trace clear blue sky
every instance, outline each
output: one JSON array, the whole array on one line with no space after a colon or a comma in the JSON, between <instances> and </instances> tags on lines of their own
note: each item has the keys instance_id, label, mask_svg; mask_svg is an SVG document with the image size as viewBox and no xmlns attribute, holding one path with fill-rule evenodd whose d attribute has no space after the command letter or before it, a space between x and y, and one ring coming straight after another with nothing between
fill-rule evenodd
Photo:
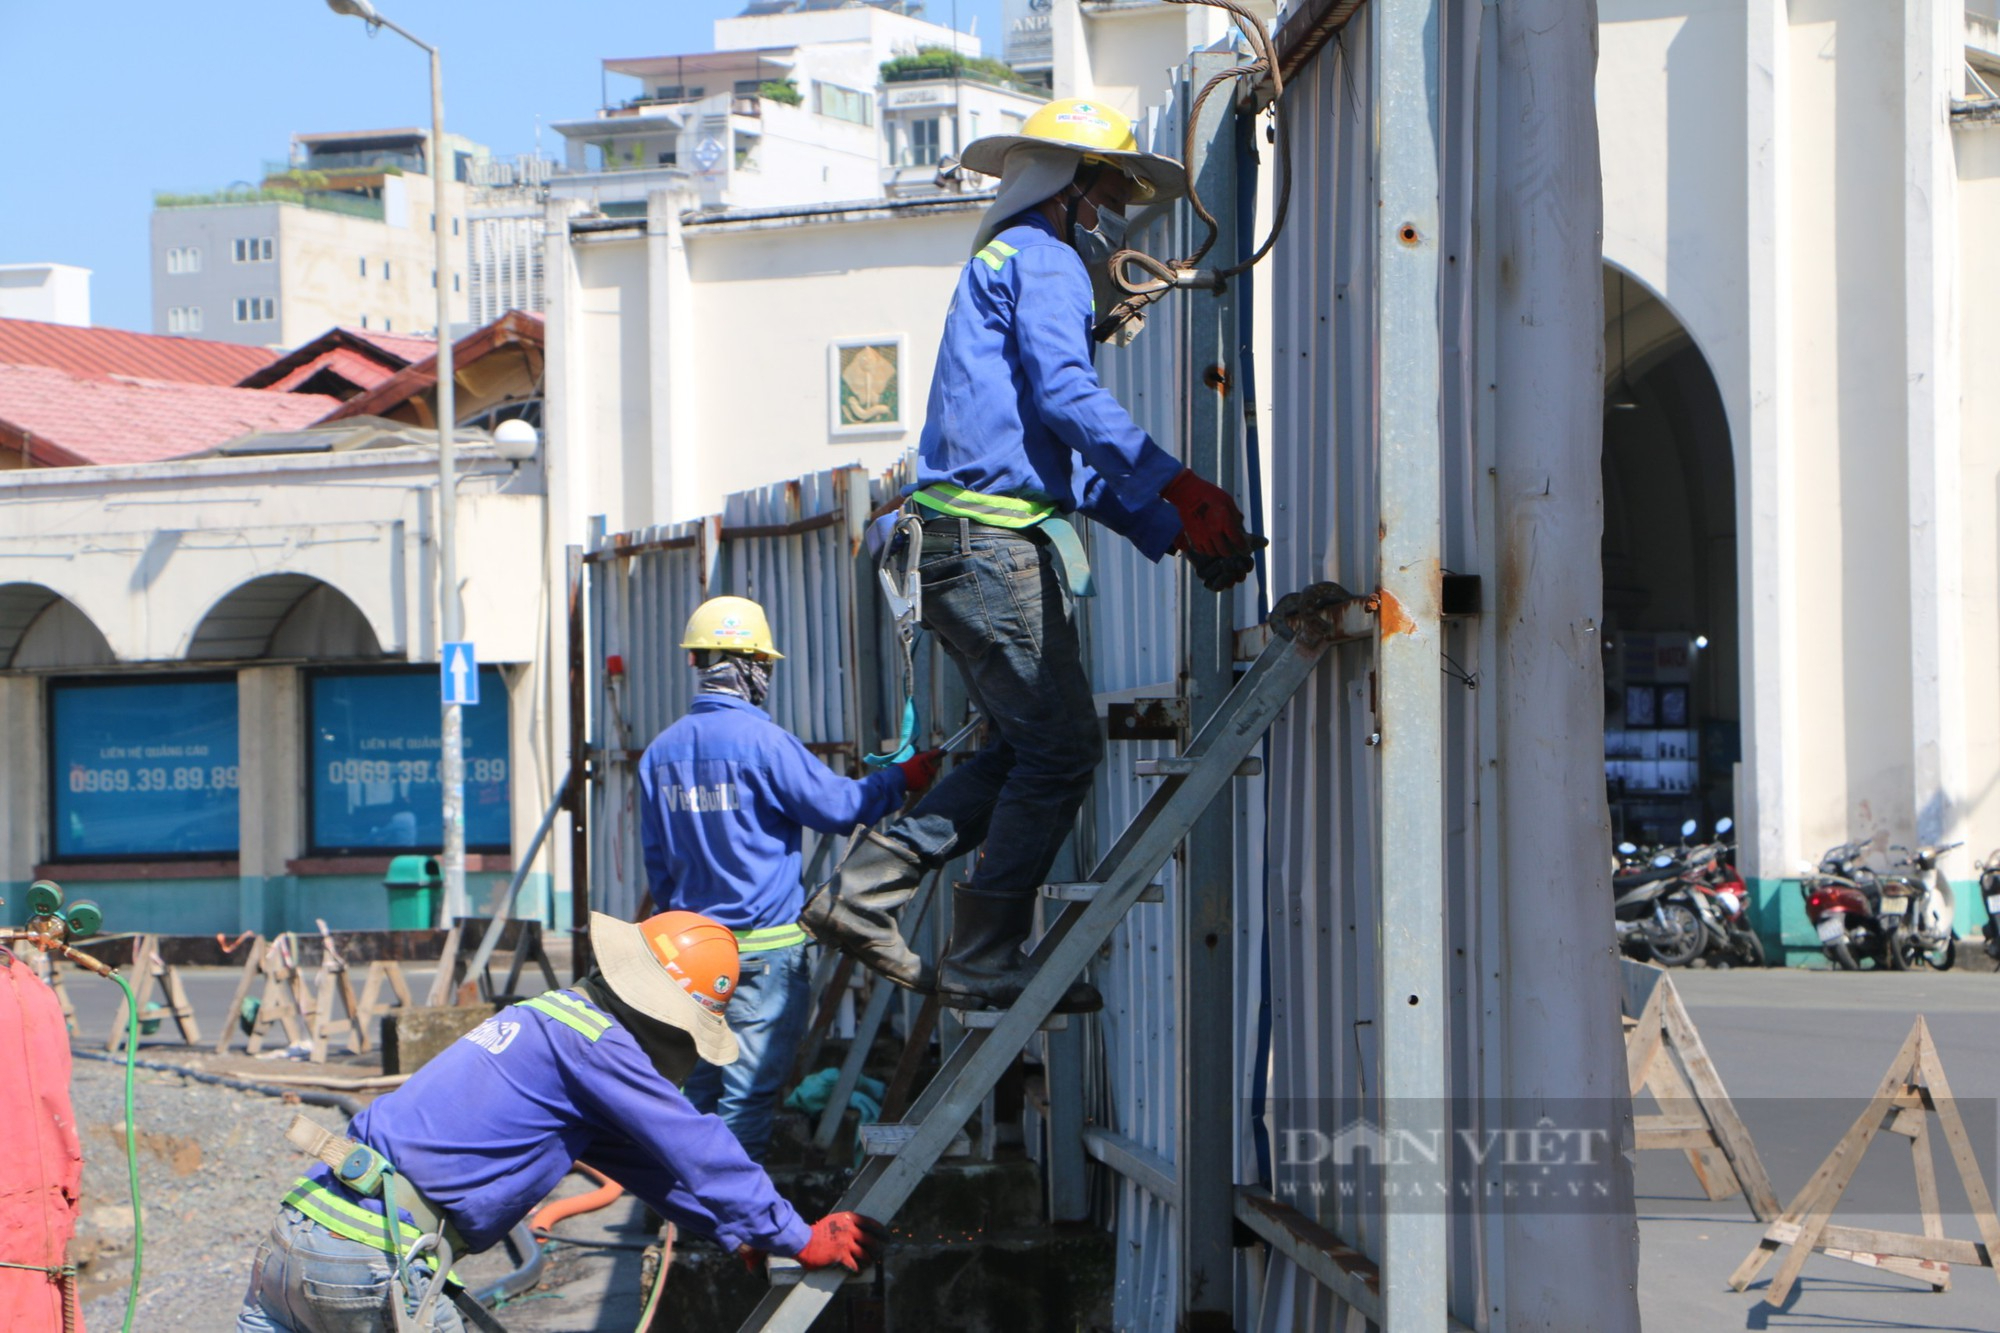
<instances>
[{"instance_id":1,"label":"clear blue sky","mask_svg":"<svg viewBox=\"0 0 2000 1333\"><path fill-rule=\"evenodd\" d=\"M149 331L148 219L154 190L196 191L257 179L263 161L284 158L293 132L428 125L428 83L423 52L386 30L372 40L361 21L334 15L321 0L215 0L202 4L131 0L0 0L0 49L8 52L8 77L0 82L0 123L12 126L13 165L0 192L0 262L63 262L91 268L93 323ZM599 106L601 59L710 49L712 20L741 12L739 0L377 0L382 12L444 51L446 128L509 154L532 148L538 123L586 115ZM974 23L988 53L998 54L1001 0L955 0L960 27ZM925 17L949 24L954 0L929 0ZM560 158L559 136L544 133L544 150ZM614 97L634 85L614 78Z\"/></svg>"}]
</instances>

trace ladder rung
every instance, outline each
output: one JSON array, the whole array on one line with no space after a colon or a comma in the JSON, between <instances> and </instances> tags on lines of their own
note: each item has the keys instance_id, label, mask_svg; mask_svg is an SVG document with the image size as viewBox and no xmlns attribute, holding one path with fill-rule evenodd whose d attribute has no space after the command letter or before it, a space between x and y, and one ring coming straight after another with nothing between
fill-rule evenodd
<instances>
[{"instance_id":1,"label":"ladder rung","mask_svg":"<svg viewBox=\"0 0 2000 1333\"><path fill-rule=\"evenodd\" d=\"M1104 885L1096 882L1062 882L1042 885L1043 897L1062 902L1088 903L1093 900ZM1164 889L1161 883L1153 882L1142 891L1137 902L1159 903L1164 901Z\"/></svg>"},{"instance_id":2,"label":"ladder rung","mask_svg":"<svg viewBox=\"0 0 2000 1333\"><path fill-rule=\"evenodd\" d=\"M978 1010L952 1010L953 1014L966 1029L993 1029L999 1026L1002 1019L1008 1011L997 1009ZM1062 1014L1051 1014L1040 1026L1041 1031L1059 1031L1067 1028L1067 1016Z\"/></svg>"},{"instance_id":3,"label":"ladder rung","mask_svg":"<svg viewBox=\"0 0 2000 1333\"><path fill-rule=\"evenodd\" d=\"M918 1129L918 1124L872 1123L859 1126L859 1137L864 1153L869 1156L892 1157L897 1155ZM961 1130L945 1150L944 1157L965 1157L971 1154L971 1142L968 1134Z\"/></svg>"},{"instance_id":4,"label":"ladder rung","mask_svg":"<svg viewBox=\"0 0 2000 1333\"><path fill-rule=\"evenodd\" d=\"M1180 757L1135 760L1131 766L1134 776L1147 777L1185 776L1193 772L1200 760ZM1262 758L1252 756L1244 760L1234 769L1233 777L1255 777L1262 773Z\"/></svg>"},{"instance_id":5,"label":"ladder rung","mask_svg":"<svg viewBox=\"0 0 2000 1333\"><path fill-rule=\"evenodd\" d=\"M772 1255L767 1259L767 1276L772 1287L789 1287L799 1285L806 1271L797 1259ZM875 1270L872 1265L856 1273L843 1276L843 1285L851 1285L874 1282Z\"/></svg>"}]
</instances>

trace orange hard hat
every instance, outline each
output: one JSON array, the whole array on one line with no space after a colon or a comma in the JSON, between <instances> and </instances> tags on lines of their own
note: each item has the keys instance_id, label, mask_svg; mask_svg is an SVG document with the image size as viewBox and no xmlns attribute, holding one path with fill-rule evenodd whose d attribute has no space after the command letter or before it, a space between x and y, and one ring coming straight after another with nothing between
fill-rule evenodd
<instances>
[{"instance_id":1,"label":"orange hard hat","mask_svg":"<svg viewBox=\"0 0 2000 1333\"><path fill-rule=\"evenodd\" d=\"M710 918L694 912L677 910L658 914L638 924L650 948L671 977L706 1011L721 1018L735 989L739 976L738 944L732 932Z\"/></svg>"}]
</instances>

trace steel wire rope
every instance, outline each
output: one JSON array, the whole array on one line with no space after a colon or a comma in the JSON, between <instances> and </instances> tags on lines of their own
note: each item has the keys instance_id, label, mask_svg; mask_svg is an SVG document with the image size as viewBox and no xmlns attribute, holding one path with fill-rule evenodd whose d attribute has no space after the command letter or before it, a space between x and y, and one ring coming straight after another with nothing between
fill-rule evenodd
<instances>
[{"instance_id":1,"label":"steel wire rope","mask_svg":"<svg viewBox=\"0 0 2000 1333\"><path fill-rule=\"evenodd\" d=\"M1278 192L1269 233L1248 257L1214 274L1219 285L1257 265L1271 250L1286 221L1292 189L1289 134L1282 102L1284 82L1270 38L1257 18L1236 0L1166 0L1171 4L1212 6L1229 12L1253 49L1256 58L1217 73L1206 82L1191 103L1183 133L1183 163L1193 161L1196 129L1206 100L1223 84L1245 77L1264 77L1271 83L1271 142L1280 167ZM1109 258L1109 272L1115 284L1127 294L1100 325L1100 329L1114 329L1179 284L1184 274L1194 271L1219 237L1219 224L1201 197L1193 176L1189 176L1187 196L1191 208L1207 229L1207 235L1189 256L1165 262L1136 249L1120 249ZM1128 276L1128 266L1135 266L1151 276L1135 281Z\"/></svg>"}]
</instances>

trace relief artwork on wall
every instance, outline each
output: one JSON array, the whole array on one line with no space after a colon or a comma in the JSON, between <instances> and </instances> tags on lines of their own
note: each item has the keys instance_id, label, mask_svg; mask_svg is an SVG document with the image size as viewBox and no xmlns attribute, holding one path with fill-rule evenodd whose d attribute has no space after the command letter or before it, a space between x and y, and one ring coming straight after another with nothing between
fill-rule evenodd
<instances>
[{"instance_id":1,"label":"relief artwork on wall","mask_svg":"<svg viewBox=\"0 0 2000 1333\"><path fill-rule=\"evenodd\" d=\"M829 367L830 375L831 432L837 436L901 432L904 428L901 374L904 346L902 334L875 337L837 340L830 347Z\"/></svg>"}]
</instances>

